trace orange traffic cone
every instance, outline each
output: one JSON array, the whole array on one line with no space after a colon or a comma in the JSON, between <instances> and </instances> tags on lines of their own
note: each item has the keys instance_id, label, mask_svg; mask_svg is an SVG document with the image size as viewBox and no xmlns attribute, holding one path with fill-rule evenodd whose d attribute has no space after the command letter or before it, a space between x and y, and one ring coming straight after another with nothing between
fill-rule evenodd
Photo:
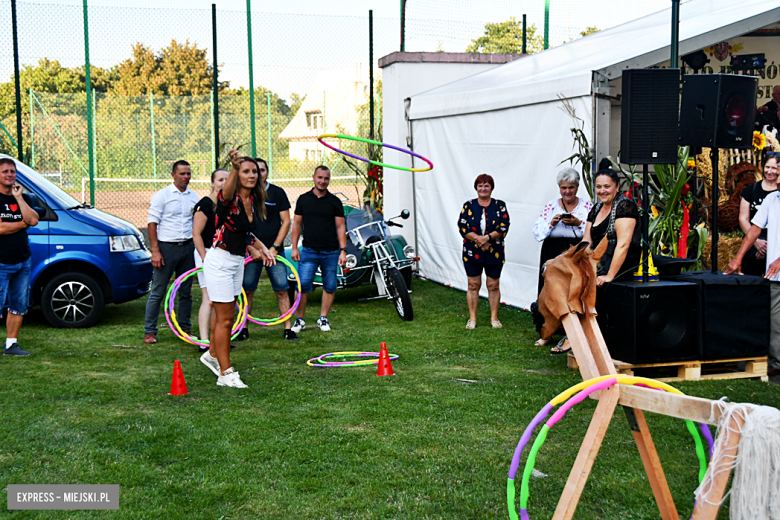
<instances>
[{"instance_id":1,"label":"orange traffic cone","mask_svg":"<svg viewBox=\"0 0 780 520\"><path fill-rule=\"evenodd\" d=\"M388 351L386 343L382 342L380 348L380 356L378 364L377 376L383 376L394 375L394 374Z\"/></svg>"},{"instance_id":2,"label":"orange traffic cone","mask_svg":"<svg viewBox=\"0 0 780 520\"><path fill-rule=\"evenodd\" d=\"M188 392L182 369L181 365L179 360L176 360L174 364L173 376L172 377L171 389L169 395L186 395Z\"/></svg>"}]
</instances>

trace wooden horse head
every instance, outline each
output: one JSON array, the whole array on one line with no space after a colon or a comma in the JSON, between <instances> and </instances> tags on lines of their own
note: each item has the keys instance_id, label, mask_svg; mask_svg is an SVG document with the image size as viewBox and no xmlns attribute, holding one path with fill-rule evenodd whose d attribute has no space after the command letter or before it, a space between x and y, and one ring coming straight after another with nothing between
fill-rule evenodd
<instances>
[{"instance_id":1,"label":"wooden horse head","mask_svg":"<svg viewBox=\"0 0 780 520\"><path fill-rule=\"evenodd\" d=\"M605 236L595 250L590 249L588 242L583 242L571 247L565 252L545 263L543 275L545 283L538 300L539 310L545 321L540 334L543 339L549 339L561 325L562 316L572 313L596 315L596 266L606 250L608 243Z\"/></svg>"}]
</instances>

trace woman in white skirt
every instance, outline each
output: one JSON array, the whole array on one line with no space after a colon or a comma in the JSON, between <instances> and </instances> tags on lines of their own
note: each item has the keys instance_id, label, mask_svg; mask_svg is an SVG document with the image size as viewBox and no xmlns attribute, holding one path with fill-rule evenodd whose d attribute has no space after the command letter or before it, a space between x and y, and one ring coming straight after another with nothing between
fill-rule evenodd
<instances>
[{"instance_id":1,"label":"woman in white skirt","mask_svg":"<svg viewBox=\"0 0 780 520\"><path fill-rule=\"evenodd\" d=\"M194 258L196 268L202 267L206 254L212 246L215 230L215 206L219 191L223 188L229 173L223 169L218 169L211 173L211 192L200 200L193 210L193 228ZM199 285L202 292L202 302L198 314L199 335L202 342L208 342L210 324L214 314L212 302L209 297L204 272L200 271L197 275ZM209 347L199 347L201 352L205 352Z\"/></svg>"},{"instance_id":2,"label":"woman in white skirt","mask_svg":"<svg viewBox=\"0 0 780 520\"><path fill-rule=\"evenodd\" d=\"M264 245L251 234L255 218L265 219L265 189L259 182L259 167L253 158L239 157L237 149L229 152L232 168L223 188L217 196L216 209L216 228L212 247L206 255L203 264L206 283L215 312L209 350L201 356L201 361L218 376L217 385L239 388L247 388L230 363L230 334L234 319L234 309L236 298L240 293L243 281L244 261L247 246L252 245L259 253L257 260L262 260L265 266L275 265L275 258Z\"/></svg>"}]
</instances>

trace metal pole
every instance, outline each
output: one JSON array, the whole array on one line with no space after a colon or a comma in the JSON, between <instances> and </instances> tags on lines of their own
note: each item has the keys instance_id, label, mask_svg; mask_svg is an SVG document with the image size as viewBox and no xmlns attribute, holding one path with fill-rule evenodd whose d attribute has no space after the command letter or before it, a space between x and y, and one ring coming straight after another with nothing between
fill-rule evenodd
<instances>
[{"instance_id":1,"label":"metal pole","mask_svg":"<svg viewBox=\"0 0 780 520\"><path fill-rule=\"evenodd\" d=\"M323 94L323 133L327 133L326 114L326 92L324 89ZM322 164L327 166L327 154L326 149L323 149L323 159Z\"/></svg>"},{"instance_id":2,"label":"metal pole","mask_svg":"<svg viewBox=\"0 0 780 520\"><path fill-rule=\"evenodd\" d=\"M401 0L400 26L400 38L401 40L400 45L400 51L405 53L405 12L406 0Z\"/></svg>"},{"instance_id":3,"label":"metal pole","mask_svg":"<svg viewBox=\"0 0 780 520\"><path fill-rule=\"evenodd\" d=\"M369 139L374 140L374 98L373 53L373 10L369 10L369 99L369 121L370 125L369 134Z\"/></svg>"},{"instance_id":4,"label":"metal pole","mask_svg":"<svg viewBox=\"0 0 780 520\"><path fill-rule=\"evenodd\" d=\"M545 0L545 7L544 30L544 50L549 49L549 20L550 0Z\"/></svg>"},{"instance_id":5,"label":"metal pole","mask_svg":"<svg viewBox=\"0 0 780 520\"><path fill-rule=\"evenodd\" d=\"M670 68L677 68L679 63L679 18L680 0L672 0L672 18L671 43L670 64Z\"/></svg>"},{"instance_id":6,"label":"metal pole","mask_svg":"<svg viewBox=\"0 0 780 520\"><path fill-rule=\"evenodd\" d=\"M93 171L97 174L97 165L96 142L96 91L93 87L92 92L92 146L93 148L92 153Z\"/></svg>"},{"instance_id":7,"label":"metal pole","mask_svg":"<svg viewBox=\"0 0 780 520\"><path fill-rule=\"evenodd\" d=\"M18 161L24 162L21 111L21 95L19 63L18 40L18 36L16 10L16 0L11 0L12 20L13 53L14 57L14 73L16 112L17 134L17 141Z\"/></svg>"},{"instance_id":8,"label":"metal pole","mask_svg":"<svg viewBox=\"0 0 780 520\"><path fill-rule=\"evenodd\" d=\"M217 39L216 4L212 4L212 15L213 57L213 77L212 100L213 105L212 116L213 120L212 125L212 136L214 145L213 152L215 158L213 159L214 169L216 169L219 159L218 155L220 151L219 136L219 108L218 85Z\"/></svg>"},{"instance_id":9,"label":"metal pole","mask_svg":"<svg viewBox=\"0 0 780 520\"><path fill-rule=\"evenodd\" d=\"M34 136L34 109L33 92L32 88L29 89L30 107L30 118L31 156L30 165L34 170L35 166L35 159Z\"/></svg>"},{"instance_id":10,"label":"metal pole","mask_svg":"<svg viewBox=\"0 0 780 520\"><path fill-rule=\"evenodd\" d=\"M152 155L153 167L154 189L157 190L157 169L156 146L155 132L154 115L154 97L152 92L150 92L150 104L151 126Z\"/></svg>"},{"instance_id":11,"label":"metal pole","mask_svg":"<svg viewBox=\"0 0 780 520\"><path fill-rule=\"evenodd\" d=\"M268 170L269 168L268 180L272 179L273 166L273 160L272 131L271 108L271 94L270 90L266 92L267 102L267 112L268 134Z\"/></svg>"},{"instance_id":12,"label":"metal pole","mask_svg":"<svg viewBox=\"0 0 780 520\"><path fill-rule=\"evenodd\" d=\"M523 14L522 19L522 54L527 54L527 18L526 14Z\"/></svg>"},{"instance_id":13,"label":"metal pole","mask_svg":"<svg viewBox=\"0 0 780 520\"><path fill-rule=\"evenodd\" d=\"M83 0L84 35L85 55L85 75L87 100L87 134L88 140L89 162L90 196L90 204L95 207L94 155L94 142L92 112L92 91L90 73L89 38L88 27L88 11L87 0Z\"/></svg>"},{"instance_id":14,"label":"metal pole","mask_svg":"<svg viewBox=\"0 0 780 520\"><path fill-rule=\"evenodd\" d=\"M643 164L643 190L642 201L643 205L642 224L642 235L643 239L642 244L642 261L643 283L649 283L649 277L649 208L648 204L649 198L649 179L648 164Z\"/></svg>"},{"instance_id":15,"label":"metal pole","mask_svg":"<svg viewBox=\"0 0 780 520\"><path fill-rule=\"evenodd\" d=\"M256 133L255 110L254 84L253 81L253 66L252 43L251 18L251 0L247 0L247 27L248 49L249 71L249 84L250 106L251 149L253 158L257 156L256 147Z\"/></svg>"},{"instance_id":16,"label":"metal pole","mask_svg":"<svg viewBox=\"0 0 780 520\"><path fill-rule=\"evenodd\" d=\"M718 241L719 237L718 224L718 211L719 189L719 152L718 148L711 148L712 179L712 203L711 207L712 217L711 267L712 273L718 273Z\"/></svg>"},{"instance_id":17,"label":"metal pole","mask_svg":"<svg viewBox=\"0 0 780 520\"><path fill-rule=\"evenodd\" d=\"M211 144L212 142L211 151L211 156L212 170L216 170L216 154L215 147L216 149L215 132L214 107L214 91L212 91L210 97L210 116Z\"/></svg>"}]
</instances>

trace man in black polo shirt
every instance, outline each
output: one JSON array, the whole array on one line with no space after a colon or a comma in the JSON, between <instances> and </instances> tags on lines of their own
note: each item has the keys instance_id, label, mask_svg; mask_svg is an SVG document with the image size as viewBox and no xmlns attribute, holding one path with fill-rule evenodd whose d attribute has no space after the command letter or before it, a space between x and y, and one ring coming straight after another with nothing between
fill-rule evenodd
<instances>
[{"instance_id":1,"label":"man in black polo shirt","mask_svg":"<svg viewBox=\"0 0 780 520\"><path fill-rule=\"evenodd\" d=\"M0 158L0 307L7 306L8 314L6 321L7 337L3 354L10 355L25 356L30 354L21 349L17 342L23 319L28 310L31 268L31 252L28 241L27 230L30 226L36 226L38 222L38 214L31 208L32 202L28 196L22 194L22 187L16 183L17 170L14 160L9 158Z\"/></svg>"},{"instance_id":2,"label":"man in black polo shirt","mask_svg":"<svg viewBox=\"0 0 780 520\"><path fill-rule=\"evenodd\" d=\"M268 182L269 171L267 162L260 158L256 158L259 168L260 183L265 187L266 195L265 204L266 216L264 220L258 218L254 220L254 236L265 245L275 257L283 251L283 244L291 225L289 200L285 192L282 188ZM265 267L272 288L276 295L280 312L283 316L290 308L290 303L287 292L288 286L286 265L278 261L275 265ZM244 268L243 288L247 295L247 312L251 315L253 304L253 299L263 267L263 259L258 251L250 245L247 249L256 261L248 263ZM297 341L296 333L291 330L292 324L291 320L286 320L284 324L284 338L288 340ZM243 340L249 337L249 329L245 327L239 334L236 340Z\"/></svg>"},{"instance_id":3,"label":"man in black polo shirt","mask_svg":"<svg viewBox=\"0 0 780 520\"><path fill-rule=\"evenodd\" d=\"M313 282L318 266L321 271L323 292L320 317L316 322L321 331L331 331L327 316L333 303L337 284L337 268L346 264L346 231L343 206L340 199L328 191L330 179L330 170L325 166L318 166L313 174L314 188L300 196L296 203L292 234L292 259L299 262L298 270L301 283L301 300L296 314L297 318L291 330L297 333L305 328L304 316L307 302L307 294L313 290ZM302 232L303 242L300 252L297 245Z\"/></svg>"}]
</instances>

